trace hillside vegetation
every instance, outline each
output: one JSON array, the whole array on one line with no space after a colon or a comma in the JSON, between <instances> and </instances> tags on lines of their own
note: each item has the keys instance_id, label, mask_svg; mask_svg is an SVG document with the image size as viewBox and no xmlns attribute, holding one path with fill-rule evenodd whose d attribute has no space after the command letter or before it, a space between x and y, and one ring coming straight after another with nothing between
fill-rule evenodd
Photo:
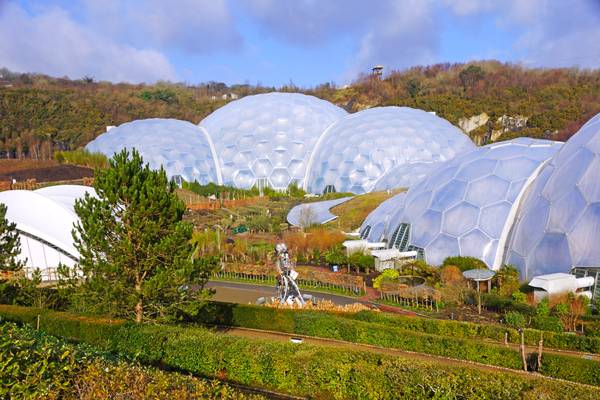
<instances>
[{"instance_id":1,"label":"hillside vegetation","mask_svg":"<svg viewBox=\"0 0 600 400\"><path fill-rule=\"evenodd\" d=\"M589 118L600 111L600 70L560 69L533 69L491 61L466 64L441 64L388 73L381 81L365 74L343 89L327 83L310 89L287 86L277 89L283 91L299 91L331 101L352 112L375 106L395 105L415 107L434 112L457 125L463 119L486 114L478 123L472 124L469 133L479 144L519 136L543 137L561 140L567 139ZM229 100L231 93L241 96L275 90L267 87L244 85L227 86L217 82L195 85L163 82L152 85L113 84L105 82L95 82L90 78L75 80L30 74L18 74L2 69L0 73L0 153L1 157L49 159L55 150L73 149L83 146L110 126L141 118L159 117L184 119L196 123Z\"/></svg>"}]
</instances>

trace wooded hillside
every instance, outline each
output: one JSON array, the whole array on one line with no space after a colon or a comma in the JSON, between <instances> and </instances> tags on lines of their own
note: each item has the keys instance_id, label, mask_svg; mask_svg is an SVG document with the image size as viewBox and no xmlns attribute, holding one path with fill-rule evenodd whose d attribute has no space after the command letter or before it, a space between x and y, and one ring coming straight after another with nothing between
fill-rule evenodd
<instances>
[{"instance_id":1,"label":"wooded hillside","mask_svg":"<svg viewBox=\"0 0 600 400\"><path fill-rule=\"evenodd\" d=\"M328 83L309 89L286 86L278 89L284 91L299 91L329 100L352 112L373 106L396 105L415 107L434 112L456 125L469 126L470 134L479 144L520 136L545 137L564 141L591 117L600 111L600 70L556 69L530 69L493 61L465 64L441 64L388 73L382 81L366 74L342 89ZM81 147L106 130L106 126L119 124L141 118L168 117L197 122L228 101L231 93L241 96L275 90L271 88L246 85L227 86L223 83L213 82L191 86L164 82L153 85L114 84L95 81L91 78L72 80L33 74L17 74L0 68L0 157L45 159L51 157L53 151ZM476 120L466 120L477 115Z\"/></svg>"}]
</instances>

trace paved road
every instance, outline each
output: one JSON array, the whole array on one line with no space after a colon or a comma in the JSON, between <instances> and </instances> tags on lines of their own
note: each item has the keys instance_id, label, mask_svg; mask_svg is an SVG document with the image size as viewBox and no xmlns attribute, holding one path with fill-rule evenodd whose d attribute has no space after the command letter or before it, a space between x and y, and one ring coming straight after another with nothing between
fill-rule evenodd
<instances>
[{"instance_id":1,"label":"paved road","mask_svg":"<svg viewBox=\"0 0 600 400\"><path fill-rule=\"evenodd\" d=\"M276 295L276 291L274 286L257 285L253 284L228 282L222 281L210 281L204 286L210 288L215 289L216 292L212 299L218 301L246 304L250 303L254 304L259 297L270 297ZM339 295L302 290L302 294L309 294L317 298L331 301L336 304L341 305L352 304L358 302L357 298L352 298Z\"/></svg>"}]
</instances>

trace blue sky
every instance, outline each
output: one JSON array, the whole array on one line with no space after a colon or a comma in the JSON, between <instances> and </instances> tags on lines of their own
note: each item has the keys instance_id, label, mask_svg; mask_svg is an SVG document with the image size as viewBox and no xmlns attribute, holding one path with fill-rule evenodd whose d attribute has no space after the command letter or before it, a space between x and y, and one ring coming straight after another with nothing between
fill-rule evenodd
<instances>
[{"instance_id":1,"label":"blue sky","mask_svg":"<svg viewBox=\"0 0 600 400\"><path fill-rule=\"evenodd\" d=\"M348 83L375 64L382 64L387 71L441 62L464 62L476 59L496 59L533 66L600 68L600 0L252 0L20 0L0 0L0 65L18 72L36 72L75 78L91 76L98 80L141 82L164 80L198 83L212 80L232 83L246 83L278 86L292 82L298 86L309 87L325 82Z\"/></svg>"}]
</instances>

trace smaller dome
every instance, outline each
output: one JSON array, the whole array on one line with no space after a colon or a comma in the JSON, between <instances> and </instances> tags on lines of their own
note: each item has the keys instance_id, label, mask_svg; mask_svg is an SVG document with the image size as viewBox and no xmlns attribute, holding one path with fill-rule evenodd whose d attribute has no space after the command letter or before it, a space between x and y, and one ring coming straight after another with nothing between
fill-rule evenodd
<instances>
[{"instance_id":1,"label":"smaller dome","mask_svg":"<svg viewBox=\"0 0 600 400\"><path fill-rule=\"evenodd\" d=\"M158 169L162 166L170 179L180 177L189 182L197 181L201 184L213 183L222 183L220 171L216 162L216 158L212 142L207 133L190 122L173 119L166 119L154 118L129 122L113 128L97 137L86 146L87 151L104 153L108 158L126 148L130 150L135 148L152 169Z\"/></svg>"},{"instance_id":2,"label":"smaller dome","mask_svg":"<svg viewBox=\"0 0 600 400\"><path fill-rule=\"evenodd\" d=\"M339 192L367 193L371 191L379 180L392 168L397 167L396 173L402 174L387 179L381 185L387 187L394 184L405 186L415 182L414 178L404 175L412 172L421 174L426 167L422 164L418 168L415 163L432 163L449 160L462 153L475 147L471 141L462 131L445 120L425 111L404 107L376 107L348 115L329 128L320 139L311 157L305 187L309 192L320 193L330 186Z\"/></svg>"}]
</instances>

